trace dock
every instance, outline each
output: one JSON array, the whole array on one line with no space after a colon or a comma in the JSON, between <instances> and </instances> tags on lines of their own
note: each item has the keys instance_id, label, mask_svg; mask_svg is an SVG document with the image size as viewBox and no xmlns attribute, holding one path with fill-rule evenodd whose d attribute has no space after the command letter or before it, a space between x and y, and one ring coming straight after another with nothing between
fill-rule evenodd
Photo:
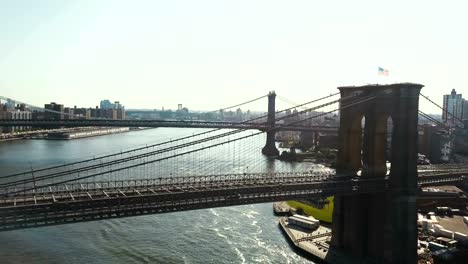
<instances>
[{"instance_id":1,"label":"dock","mask_svg":"<svg viewBox=\"0 0 468 264\"><path fill-rule=\"evenodd\" d=\"M316 230L312 231L288 223L288 217L281 217L279 221L279 225L295 248L309 256L316 262L322 263L341 264L351 264L374 263L374 262L367 260L361 260L341 253L330 247L331 235L332 235L330 227L321 225Z\"/></svg>"},{"instance_id":2,"label":"dock","mask_svg":"<svg viewBox=\"0 0 468 264\"><path fill-rule=\"evenodd\" d=\"M48 133L47 137L44 139L55 140L69 140L91 137L121 133L128 132L131 130L127 127L120 127L116 128L108 127L103 127L101 128L81 128L73 131L57 132Z\"/></svg>"},{"instance_id":3,"label":"dock","mask_svg":"<svg viewBox=\"0 0 468 264\"><path fill-rule=\"evenodd\" d=\"M287 217L281 217L279 221L280 226L294 245L304 251L311 254L316 257L324 261L329 250L329 243L331 239L331 229L323 226L319 226L319 228L314 231L307 230L298 226L288 224L288 220Z\"/></svg>"}]
</instances>

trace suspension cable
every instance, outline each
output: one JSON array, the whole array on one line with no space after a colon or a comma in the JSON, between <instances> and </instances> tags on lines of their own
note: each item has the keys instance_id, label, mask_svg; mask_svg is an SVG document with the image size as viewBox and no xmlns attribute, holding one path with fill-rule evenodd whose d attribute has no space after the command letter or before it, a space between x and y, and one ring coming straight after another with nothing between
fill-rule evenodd
<instances>
[{"instance_id":1,"label":"suspension cable","mask_svg":"<svg viewBox=\"0 0 468 264\"><path fill-rule=\"evenodd\" d=\"M463 124L463 120L460 119L442 107L430 99L426 96L421 93L420 94L420 95L433 104L439 108L445 113L451 116L451 117L456 119Z\"/></svg>"},{"instance_id":2,"label":"suspension cable","mask_svg":"<svg viewBox=\"0 0 468 264\"><path fill-rule=\"evenodd\" d=\"M208 113L212 113L219 112L229 109L241 106L246 104L251 103L264 98L268 96L268 94L266 95L264 95L254 99L247 101L243 103L238 104L231 106L219 109L220 110L215 110L207 112Z\"/></svg>"},{"instance_id":3,"label":"suspension cable","mask_svg":"<svg viewBox=\"0 0 468 264\"><path fill-rule=\"evenodd\" d=\"M231 135L239 133L246 129L237 129L237 130L226 132L222 134L213 136L206 138L179 145L166 148L133 156L110 161L104 163L96 164L71 170L53 173L40 176L36 177L33 179L24 179L13 181L8 182L0 184L0 186L4 187L13 186L17 183L29 183L34 181L44 180L64 176L71 173L78 173L100 168L125 162L151 156L186 147L209 141ZM340 101L341 99L337 100L320 105L311 109L323 108L321 107L327 106ZM293 116L297 115L297 113L294 113L277 119L279 120ZM352 96L348 96L347 98L341 98L344 99L348 99ZM28 174L33 172L26 172L23 174ZM156 145L162 145L161 143ZM3 178L7 178L5 175Z\"/></svg>"},{"instance_id":4,"label":"suspension cable","mask_svg":"<svg viewBox=\"0 0 468 264\"><path fill-rule=\"evenodd\" d=\"M157 162L162 160L166 160L171 158L180 156L192 153L211 148L229 143L261 134L262 132L258 132L250 135L243 136L241 137L207 146L181 153L175 154L173 156L165 157L158 159L139 163L106 171L84 176L79 177L72 179L63 180L52 184L48 184L42 185L26 188L22 190L18 190L7 192L4 195L19 193L46 187L65 183L75 181L86 179L102 175L111 173L144 165ZM375 98L375 96L368 96L363 99L330 111L322 113L313 117L307 118L308 119L316 118L333 112L351 107L358 104L366 102ZM305 121L306 120L301 120L290 123L293 124ZM268 130L273 130L277 128L272 128Z\"/></svg>"},{"instance_id":5,"label":"suspension cable","mask_svg":"<svg viewBox=\"0 0 468 264\"><path fill-rule=\"evenodd\" d=\"M25 172L10 174L11 175L0 176L0 179L9 178L17 176L40 172L48 170L56 169L83 163L94 161L133 152L163 145L172 143L186 139L206 134L220 130L222 128L218 128L207 131L202 132L192 135L165 142L149 145L143 147L127 150L122 152L105 155L98 157L93 157L92 159L88 159L80 161L73 162L65 164L47 167L33 170ZM298 107L317 102L335 96L339 94L339 92L333 94L316 99L303 103L297 106ZM264 118L265 118L269 115L265 115L251 119L236 124L234 125L244 124ZM277 114L291 110L296 107L289 107L291 108L284 109L276 112ZM262 97L253 100L257 100Z\"/></svg>"},{"instance_id":6,"label":"suspension cable","mask_svg":"<svg viewBox=\"0 0 468 264\"><path fill-rule=\"evenodd\" d=\"M430 121L431 121L436 124L446 128L450 129L450 127L443 123L437 120L429 115L425 113L420 110L418 110L419 114Z\"/></svg>"}]
</instances>

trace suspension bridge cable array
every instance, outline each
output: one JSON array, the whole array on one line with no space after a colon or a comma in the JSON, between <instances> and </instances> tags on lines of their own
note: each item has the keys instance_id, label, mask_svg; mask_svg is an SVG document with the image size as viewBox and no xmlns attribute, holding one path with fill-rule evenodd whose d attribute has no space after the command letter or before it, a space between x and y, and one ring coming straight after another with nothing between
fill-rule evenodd
<instances>
[{"instance_id":1,"label":"suspension bridge cable array","mask_svg":"<svg viewBox=\"0 0 468 264\"><path fill-rule=\"evenodd\" d=\"M260 134L264 132L259 132L248 135L222 142L207 146L203 146L200 148L180 153L175 154L172 156L160 158L155 160L147 161L139 163L113 169L107 171L79 177L71 179L63 180L52 184L38 185L20 190L14 191L10 191L4 194L6 195L24 192L30 191L35 189L47 187L53 185L62 184L66 183L90 178L119 171L125 170L160 161L192 153L211 148L222 145L254 136L255 136ZM353 106L358 104L366 102L375 98L376 97L368 97L361 100L339 107L340 108L317 115L308 119L316 118L330 113L341 109L345 109ZM292 123L298 123L304 121L300 120Z\"/></svg>"},{"instance_id":2,"label":"suspension bridge cable array","mask_svg":"<svg viewBox=\"0 0 468 264\"><path fill-rule=\"evenodd\" d=\"M102 167L114 165L121 163L139 159L171 151L198 144L223 137L228 136L239 133L246 129L239 129L237 130L231 131L218 135L199 140L194 141L176 146L171 147L137 155L131 157L123 158L116 160L109 161L104 163L96 164L85 167L59 172L54 173L41 176L37 176L32 179L25 179L13 181L8 182L0 184L0 186L6 187L13 186L18 183L30 183L30 182L54 178L64 176L71 173L78 173L100 168ZM313 110L323 107L327 106L340 101L342 99L330 102L311 108ZM277 119L279 120L293 116L297 115L298 113L293 113ZM285 124L287 126L301 121ZM121 152L113 155L120 155L125 152ZM310 120L316 117L312 117L304 120ZM310 110L306 110L299 113L301 113L306 112ZM344 99L349 99L350 97L346 98L341 98ZM157 145L161 145L164 143L156 144ZM30 172L24 172L28 174L32 172Z\"/></svg>"},{"instance_id":3,"label":"suspension bridge cable array","mask_svg":"<svg viewBox=\"0 0 468 264\"><path fill-rule=\"evenodd\" d=\"M1 187L6 187L13 186L19 183L23 184L41 180L50 179L58 177L64 176L71 173L79 173L107 166L115 165L121 163L139 159L171 151L198 144L206 142L220 138L236 134L244 131L246 129L236 129L238 130L229 131L219 135L217 135L183 144L166 148L129 157L92 165L85 167L59 172L54 173L41 176L37 176L33 179L24 179L13 181L8 182L0 184ZM328 105L328 103L323 105Z\"/></svg>"},{"instance_id":4,"label":"suspension bridge cable array","mask_svg":"<svg viewBox=\"0 0 468 264\"><path fill-rule=\"evenodd\" d=\"M463 123L463 120L462 120L451 113L433 101L428 97L424 95L421 92L420 94L421 96L430 102L434 105L441 109L442 111L448 115L449 115L453 118L457 119L459 122Z\"/></svg>"},{"instance_id":5,"label":"suspension bridge cable array","mask_svg":"<svg viewBox=\"0 0 468 264\"><path fill-rule=\"evenodd\" d=\"M171 140L164 142L145 146L117 153L110 154L97 157L93 157L93 158L75 162L37 169L3 176L0 176L0 179L9 178L23 175L27 174L40 172L48 170L66 167L83 163L95 161L111 157L138 151L154 147L172 143L180 141L186 139L202 135L221 130L220 128L210 130L198 133L193 135L187 136L173 140ZM302 106L313 103L330 98L339 94L338 92L333 94L316 99L303 103L297 106L296 107ZM242 124L246 124L265 118L269 115L265 115L251 119L236 124L234 125ZM277 114L291 110L295 108L295 107L292 107L276 112ZM296 115L299 113L294 113L289 116ZM277 120L285 119L283 117ZM258 99L253 100L259 100Z\"/></svg>"},{"instance_id":6,"label":"suspension bridge cable array","mask_svg":"<svg viewBox=\"0 0 468 264\"><path fill-rule=\"evenodd\" d=\"M83 169L80 169L76 171L69 171L56 174L48 175L47 175L48 177L41 176L43 177L33 179L33 181L36 180L38 181L46 179L54 178L56 178L52 176L62 176L65 174L72 172L78 172L78 173L83 171ZM101 164L97 166L92 167L91 169L93 168L113 165L118 162L114 161L112 161L105 164ZM132 158L133 159L141 158L142 156L145 157L146 157L155 153L149 153L145 154ZM198 142L194 142L190 144L189 145L193 145L199 143L199 140ZM164 150L160 150L156 153L160 153L165 151L166 149ZM187 146L188 145L182 146L177 147L175 148L179 148ZM26 183L28 181L21 181L22 183ZM174 147L170 148L169 149L169 150L174 149ZM129 160L128 158L123 161L127 161ZM117 153L117 155L120 154L120 155L123 153ZM210 139L204 139L204 141L208 140ZM324 105L328 105L330 103L328 103ZM9 185L11 186L11 181Z\"/></svg>"},{"instance_id":7,"label":"suspension bridge cable array","mask_svg":"<svg viewBox=\"0 0 468 264\"><path fill-rule=\"evenodd\" d=\"M225 110L241 106L246 104L251 103L264 98L268 96L269 95L264 95L262 96L261 96L257 98L247 101L243 103L238 104L231 106L219 109L220 110L215 110L207 112L208 113L212 113L225 111Z\"/></svg>"},{"instance_id":8,"label":"suspension bridge cable array","mask_svg":"<svg viewBox=\"0 0 468 264\"><path fill-rule=\"evenodd\" d=\"M444 127L448 129L450 129L450 127L434 118L431 116L425 113L420 110L418 110L419 115L423 116L423 117L432 122L440 126Z\"/></svg>"}]
</instances>

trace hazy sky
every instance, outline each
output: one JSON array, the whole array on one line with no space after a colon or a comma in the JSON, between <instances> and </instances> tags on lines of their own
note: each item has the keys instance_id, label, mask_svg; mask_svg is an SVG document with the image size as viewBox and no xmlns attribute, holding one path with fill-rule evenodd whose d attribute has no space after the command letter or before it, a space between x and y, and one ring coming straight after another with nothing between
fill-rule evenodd
<instances>
[{"instance_id":1,"label":"hazy sky","mask_svg":"<svg viewBox=\"0 0 468 264\"><path fill-rule=\"evenodd\" d=\"M442 96L454 88L468 97L468 1L413 0L321 1L238 1L209 1L195 0L185 1L49 0L0 0L0 95L37 105L52 101L87 107L96 106L101 99L119 100L128 108L176 108L179 102L191 109L215 109L260 96L272 90L293 101L301 102L335 92L337 86L373 83L412 82L424 84L423 93L442 104ZM389 69L390 77L377 76L378 66ZM421 108L427 112L441 112L424 103ZM266 100L250 109L266 110Z\"/></svg>"}]
</instances>

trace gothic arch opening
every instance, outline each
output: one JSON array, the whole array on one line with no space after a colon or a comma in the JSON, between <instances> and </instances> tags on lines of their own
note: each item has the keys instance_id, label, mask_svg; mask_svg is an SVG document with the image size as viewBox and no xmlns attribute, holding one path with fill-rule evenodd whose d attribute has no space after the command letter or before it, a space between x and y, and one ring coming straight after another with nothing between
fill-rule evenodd
<instances>
[{"instance_id":1,"label":"gothic arch opening","mask_svg":"<svg viewBox=\"0 0 468 264\"><path fill-rule=\"evenodd\" d=\"M362 173L362 171L365 165L364 154L364 140L365 134L366 118L364 114L360 119L361 128L361 132L360 141L361 139L360 146L360 160L361 164L360 169Z\"/></svg>"},{"instance_id":2,"label":"gothic arch opening","mask_svg":"<svg viewBox=\"0 0 468 264\"><path fill-rule=\"evenodd\" d=\"M386 145L385 150L387 166L387 175L389 175L391 167L392 157L391 152L392 154L392 144L393 120L391 116L392 115L389 115L386 123L387 124L386 129Z\"/></svg>"}]
</instances>

